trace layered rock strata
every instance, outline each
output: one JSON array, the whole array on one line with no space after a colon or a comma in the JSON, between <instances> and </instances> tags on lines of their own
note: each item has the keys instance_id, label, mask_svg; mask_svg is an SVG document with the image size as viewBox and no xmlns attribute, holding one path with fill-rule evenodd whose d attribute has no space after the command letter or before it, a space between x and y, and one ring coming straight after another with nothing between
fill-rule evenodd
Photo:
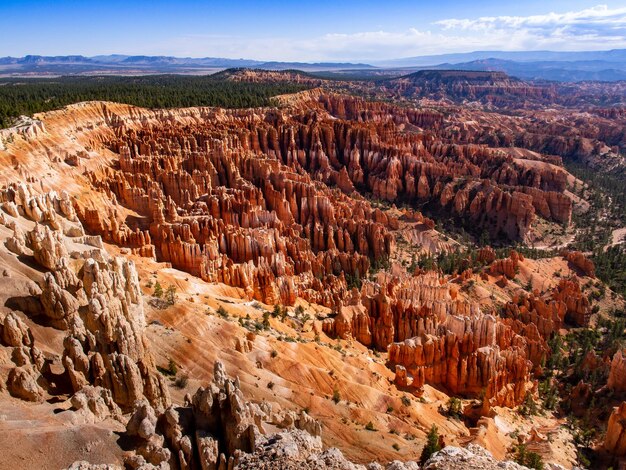
<instances>
[{"instance_id":1,"label":"layered rock strata","mask_svg":"<svg viewBox=\"0 0 626 470\"><path fill-rule=\"evenodd\" d=\"M330 307L345 297L347 280L364 277L372 264L390 257L394 242L392 233L399 221L375 208L359 192L390 202L425 203L469 220L492 235L518 239L528 238L537 215L562 223L569 223L572 201L563 193L567 179L554 172L521 166L503 151L477 145L450 144L437 137L443 116L431 110L408 110L336 95L318 94L282 110L204 110L195 121L153 122L130 130L119 124L108 146L120 155L116 166L88 174L95 188L108 193L114 205L107 211L82 206L77 213L89 230L145 256L154 256L208 281L216 281L242 288L248 296L270 303L293 303L296 295ZM142 218L124 218L122 208L138 212Z\"/></svg>"}]
</instances>

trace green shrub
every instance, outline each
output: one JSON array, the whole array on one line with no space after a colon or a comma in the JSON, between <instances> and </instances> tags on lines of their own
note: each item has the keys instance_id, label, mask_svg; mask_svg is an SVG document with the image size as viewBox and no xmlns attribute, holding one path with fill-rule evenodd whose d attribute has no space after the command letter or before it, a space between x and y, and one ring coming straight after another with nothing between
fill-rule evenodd
<instances>
[{"instance_id":1,"label":"green shrub","mask_svg":"<svg viewBox=\"0 0 626 470\"><path fill-rule=\"evenodd\" d=\"M177 299L176 292L176 287L173 285L169 285L165 292L165 300L168 305L174 305L176 302L176 297Z\"/></svg>"},{"instance_id":2,"label":"green shrub","mask_svg":"<svg viewBox=\"0 0 626 470\"><path fill-rule=\"evenodd\" d=\"M189 378L187 374L180 374L176 379L174 383L176 387L180 389L184 389L188 384Z\"/></svg>"},{"instance_id":3,"label":"green shrub","mask_svg":"<svg viewBox=\"0 0 626 470\"><path fill-rule=\"evenodd\" d=\"M420 458L420 461L422 465L436 452L442 449L441 448L439 440L439 436L438 429L434 423L427 435L427 441Z\"/></svg>"},{"instance_id":4,"label":"green shrub","mask_svg":"<svg viewBox=\"0 0 626 470\"><path fill-rule=\"evenodd\" d=\"M225 319L226 319L229 317L228 313L225 308L221 305L220 305L217 310L217 314L221 317Z\"/></svg>"},{"instance_id":5,"label":"green shrub","mask_svg":"<svg viewBox=\"0 0 626 470\"><path fill-rule=\"evenodd\" d=\"M515 461L519 464L535 470L543 470L544 466L541 456L535 452L531 452L527 450L526 445L521 444L517 446L517 450L515 458Z\"/></svg>"},{"instance_id":6,"label":"green shrub","mask_svg":"<svg viewBox=\"0 0 626 470\"><path fill-rule=\"evenodd\" d=\"M531 393L527 391L523 404L519 408L519 413L526 417L538 415L539 411L538 408Z\"/></svg>"},{"instance_id":7,"label":"green shrub","mask_svg":"<svg viewBox=\"0 0 626 470\"><path fill-rule=\"evenodd\" d=\"M157 365L157 370L162 374L168 376L176 376L177 372L178 372L178 368L175 362L170 358L168 363L168 367L166 368L158 366Z\"/></svg>"},{"instance_id":8,"label":"green shrub","mask_svg":"<svg viewBox=\"0 0 626 470\"><path fill-rule=\"evenodd\" d=\"M448 404L448 408L447 412L449 416L455 419L461 419L463 412L462 407L462 403L460 399L455 397L450 397Z\"/></svg>"},{"instance_id":9,"label":"green shrub","mask_svg":"<svg viewBox=\"0 0 626 470\"><path fill-rule=\"evenodd\" d=\"M275 304L271 314L272 317L275 318L281 315L282 310L280 305L279 304Z\"/></svg>"},{"instance_id":10,"label":"green shrub","mask_svg":"<svg viewBox=\"0 0 626 470\"><path fill-rule=\"evenodd\" d=\"M158 281L157 281L154 287L154 294L153 292L154 297L159 298L161 298L163 295L163 291L162 287Z\"/></svg>"}]
</instances>

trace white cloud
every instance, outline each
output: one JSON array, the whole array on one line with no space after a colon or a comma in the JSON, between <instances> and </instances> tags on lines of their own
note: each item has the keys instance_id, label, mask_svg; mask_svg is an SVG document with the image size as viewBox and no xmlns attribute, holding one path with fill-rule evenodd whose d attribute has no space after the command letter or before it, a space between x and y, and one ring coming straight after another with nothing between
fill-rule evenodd
<instances>
[{"instance_id":1,"label":"white cloud","mask_svg":"<svg viewBox=\"0 0 626 470\"><path fill-rule=\"evenodd\" d=\"M482 17L475 19L447 19L436 22L435 25L440 26L444 33L452 32L472 36L481 36L488 41L492 38L511 36L511 41L507 43L509 49L529 48L533 49L550 48L559 50L594 50L626 46L626 7L610 8L606 5L599 5L594 7L581 10L561 13L552 12L542 15L520 16L504 16Z\"/></svg>"},{"instance_id":2,"label":"white cloud","mask_svg":"<svg viewBox=\"0 0 626 470\"><path fill-rule=\"evenodd\" d=\"M262 37L253 39L235 36L203 35L187 35L162 44L154 44L152 50L145 53L169 53L174 55L240 57L265 60L308 61L329 61L382 60L409 56L491 49L506 50L601 50L626 47L626 7L609 8L605 4L577 11L527 16L499 16L464 19L451 18L435 22L430 30L374 31L345 34L335 33L309 38Z\"/></svg>"},{"instance_id":3,"label":"white cloud","mask_svg":"<svg viewBox=\"0 0 626 470\"><path fill-rule=\"evenodd\" d=\"M626 24L626 7L622 8L611 9L606 5L599 5L594 7L575 12L555 13L554 12L542 15L520 16L505 16L483 17L476 19L447 19L438 21L434 24L440 25L445 29L470 29L480 31L494 29L517 29L526 28L536 30L543 30L549 33L564 28L580 26L591 26L603 32L608 27L624 28Z\"/></svg>"}]
</instances>

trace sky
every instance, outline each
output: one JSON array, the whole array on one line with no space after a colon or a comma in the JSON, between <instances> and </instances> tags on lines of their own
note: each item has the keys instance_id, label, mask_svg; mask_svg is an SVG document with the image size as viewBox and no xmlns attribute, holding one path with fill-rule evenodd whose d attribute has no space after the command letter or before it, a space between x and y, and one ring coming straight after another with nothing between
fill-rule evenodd
<instances>
[{"instance_id":1,"label":"sky","mask_svg":"<svg viewBox=\"0 0 626 470\"><path fill-rule=\"evenodd\" d=\"M605 50L626 47L626 1L532 0L500 1L442 0L433 1L377 0L224 1L144 0L74 1L0 0L0 56L79 54L89 56L104 54L167 55L182 57L218 57L294 61L375 61L424 55L482 50Z\"/></svg>"}]
</instances>

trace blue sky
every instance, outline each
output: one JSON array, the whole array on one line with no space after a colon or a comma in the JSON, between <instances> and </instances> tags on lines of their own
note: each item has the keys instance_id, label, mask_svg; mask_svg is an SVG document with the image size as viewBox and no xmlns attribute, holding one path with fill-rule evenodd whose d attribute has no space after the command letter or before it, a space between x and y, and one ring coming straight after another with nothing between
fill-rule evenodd
<instances>
[{"instance_id":1,"label":"blue sky","mask_svg":"<svg viewBox=\"0 0 626 470\"><path fill-rule=\"evenodd\" d=\"M0 0L0 55L22 56L28 54L55 55L77 54L90 55L117 53L133 54L313 61L330 60L376 60L442 53L481 50L596 50L626 47L626 0L600 3L574 0L463 1L459 0L418 1L351 0L251 1L76 1Z\"/></svg>"}]
</instances>

